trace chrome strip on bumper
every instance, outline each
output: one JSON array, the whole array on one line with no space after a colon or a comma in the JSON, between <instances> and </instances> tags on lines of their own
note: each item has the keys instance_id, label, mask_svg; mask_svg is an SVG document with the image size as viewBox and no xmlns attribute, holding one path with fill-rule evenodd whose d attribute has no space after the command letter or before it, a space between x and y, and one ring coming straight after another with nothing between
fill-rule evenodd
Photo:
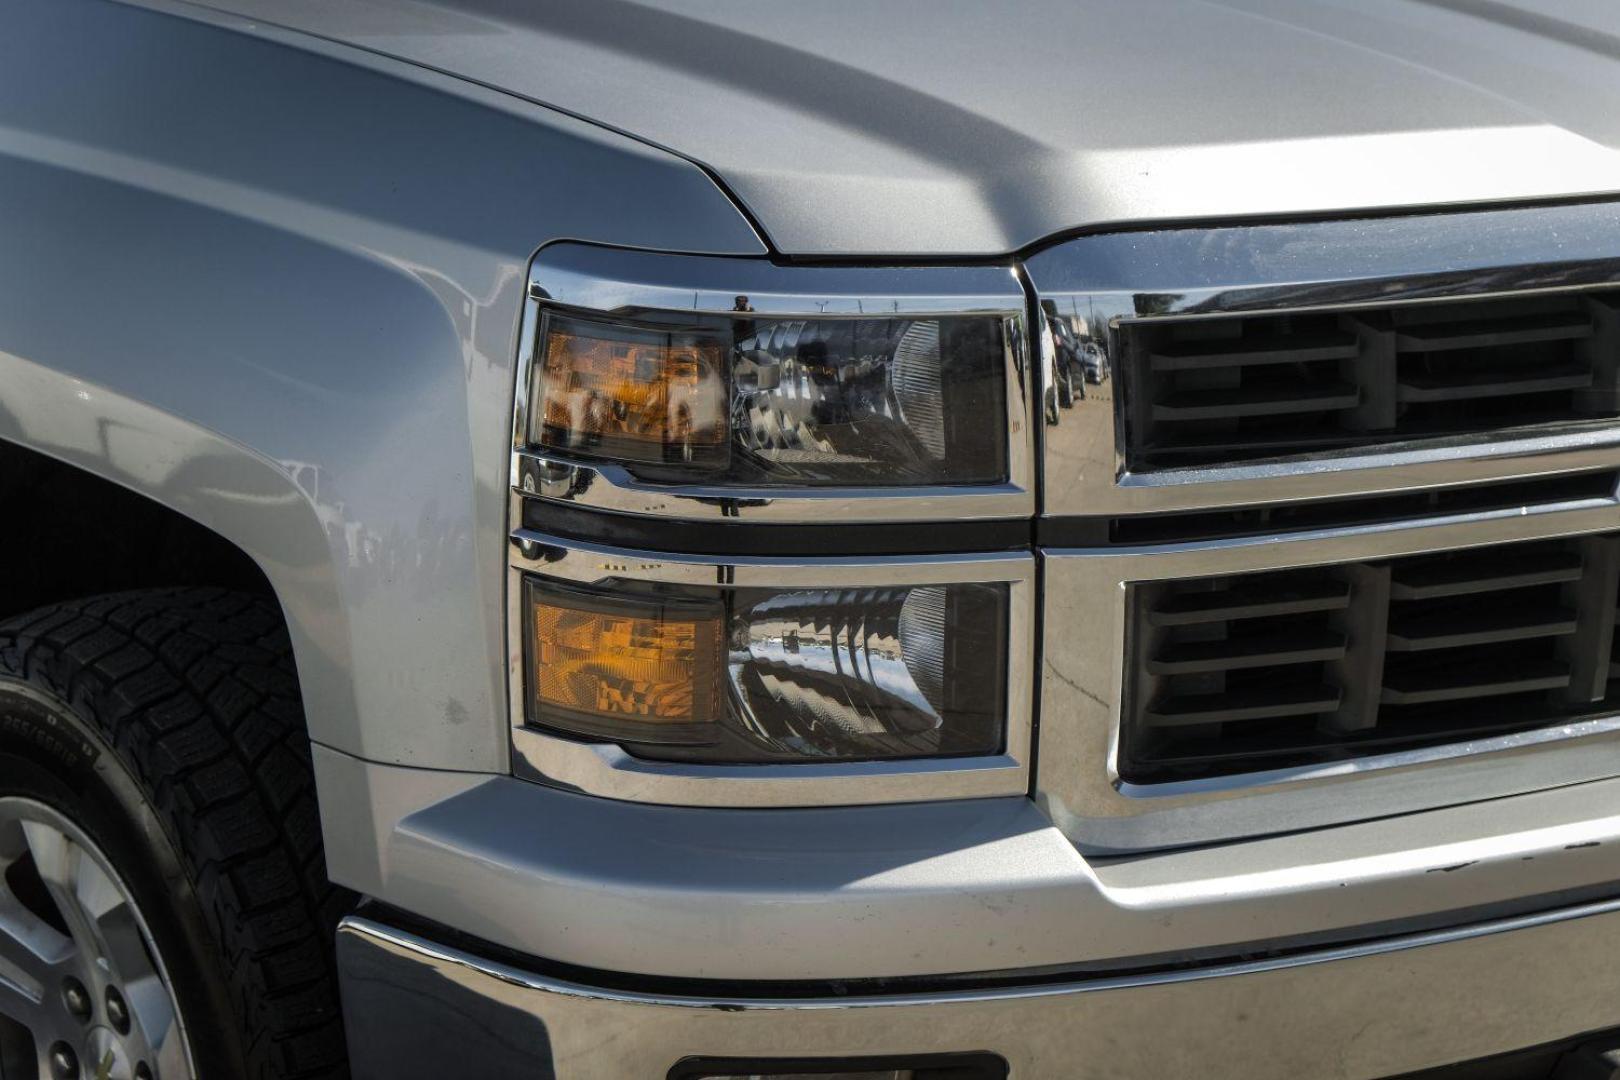
<instances>
[{"instance_id":1,"label":"chrome strip on bumper","mask_svg":"<svg viewBox=\"0 0 1620 1080\"><path fill-rule=\"evenodd\" d=\"M357 1080L487 1074L659 1080L683 1057L898 1054L982 1050L1004 1055L1018 1079L1070 1076L1087 1061L1118 1077L1200 1075L1289 1080L1303 1076L1378 1077L1504 1052L1600 1029L1620 1022L1620 900L1283 958L1168 973L993 990L825 998L691 997L602 989L519 970L357 916L346 919L338 932L344 1003Z\"/></svg>"}]
</instances>

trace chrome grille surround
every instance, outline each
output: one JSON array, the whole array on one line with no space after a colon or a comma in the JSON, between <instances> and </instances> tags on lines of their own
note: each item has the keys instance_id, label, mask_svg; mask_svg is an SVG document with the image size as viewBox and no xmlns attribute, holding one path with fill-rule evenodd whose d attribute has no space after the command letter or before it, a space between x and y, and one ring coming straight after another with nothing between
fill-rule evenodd
<instances>
[{"instance_id":1,"label":"chrome grille surround","mask_svg":"<svg viewBox=\"0 0 1620 1080\"><path fill-rule=\"evenodd\" d=\"M1043 323L1049 313L1087 320L1088 342L1100 349L1110 370L1118 361L1118 328L1122 322L1245 314L1294 313L1499 295L1526 295L1620 284L1620 202L1525 209L1297 224L1111 233L1082 237L1037 253L1024 263ZM1061 404L1051 333L1037 327L1044 421L1042 516L1118 515L1271 503L1458 485L1610 466L1620 461L1620 424L1596 422L1429 439L1315 456L1133 473L1126 468L1123 424L1112 377L1069 405Z\"/></svg>"},{"instance_id":2,"label":"chrome grille surround","mask_svg":"<svg viewBox=\"0 0 1620 1080\"><path fill-rule=\"evenodd\" d=\"M1620 528L1620 502L1609 496L1331 529L1135 546L1105 546L1079 524L1144 515L1431 490L1620 466L1620 426L1612 421L1549 425L1211 467L1167 468L1137 474L1127 468L1122 402L1114 400L1121 325L1134 321L1317 310L1581 290L1620 282L1620 205L1604 203L1348 221L1108 234L1084 237L1047 249L1027 260L1042 377L1044 499L1038 531L1044 570L1039 766L1035 793L1063 830L1085 850L1104 852L1186 845L1319 826L1513 794L1620 774L1620 718L1605 716L1505 736L1318 765L1180 782L1130 786L1118 776L1118 749L1125 671L1127 584L1371 560ZM1058 367L1061 344L1046 321L1055 314L1072 321L1081 343L1101 354L1104 378L1075 392Z\"/></svg>"},{"instance_id":3,"label":"chrome grille surround","mask_svg":"<svg viewBox=\"0 0 1620 1080\"><path fill-rule=\"evenodd\" d=\"M1620 718L1599 718L1513 735L1333 763L1175 783L1129 785L1119 778L1118 749L1125 663L1126 583L1283 569L1447 551L1498 543L1601 532L1620 526L1620 503L1611 498L1378 527L1141 548L1045 549L1039 795L1065 832L1087 849L1102 851L1176 846L1317 826L1506 795L1620 774ZM1097 636L1083 639L1076 628L1099 627Z\"/></svg>"}]
</instances>

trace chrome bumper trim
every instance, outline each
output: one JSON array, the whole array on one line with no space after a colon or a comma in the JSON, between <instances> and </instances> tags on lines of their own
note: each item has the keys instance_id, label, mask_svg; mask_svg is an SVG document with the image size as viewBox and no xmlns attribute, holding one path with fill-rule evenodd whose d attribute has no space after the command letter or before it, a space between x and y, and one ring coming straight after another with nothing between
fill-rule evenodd
<instances>
[{"instance_id":1,"label":"chrome bumper trim","mask_svg":"<svg viewBox=\"0 0 1620 1080\"><path fill-rule=\"evenodd\" d=\"M360 917L346 918L338 931L343 997L357 1080L462 1074L471 1066L568 1079L592 1077L662 1078L676 1061L689 1056L877 1055L982 1050L1005 1056L1019 1079L1070 1076L1079 1061L1107 1062L1109 1076L1179 1076L1195 1064L1200 1075L1289 1080L1300 1076L1381 1077L1518 1049L1605 1028L1620 1019L1620 900L1294 956L1181 971L1000 989L808 998L698 997L600 988L524 971Z\"/></svg>"}]
</instances>

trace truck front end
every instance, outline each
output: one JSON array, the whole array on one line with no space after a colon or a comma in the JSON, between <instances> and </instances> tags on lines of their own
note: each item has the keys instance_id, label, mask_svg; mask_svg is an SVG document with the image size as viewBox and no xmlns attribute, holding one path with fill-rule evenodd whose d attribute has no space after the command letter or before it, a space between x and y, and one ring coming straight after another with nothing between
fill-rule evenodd
<instances>
[{"instance_id":1,"label":"truck front end","mask_svg":"<svg viewBox=\"0 0 1620 1080\"><path fill-rule=\"evenodd\" d=\"M1611 662L1620 561L1615 492L1620 460L1620 209L1581 204L1334 221L1103 233L1043 246L1020 259L883 265L655 254L569 243L544 247L530 267L515 390L506 599L512 778L437 775L317 754L330 857L374 903L340 934L346 1013L362 1076L440 1075L471 1054L483 1069L564 1077L1043 1077L1090 1075L1388 1076L1504 1054L1527 1076L1590 1053L1592 1036L1614 1026L1618 797Z\"/></svg>"}]
</instances>

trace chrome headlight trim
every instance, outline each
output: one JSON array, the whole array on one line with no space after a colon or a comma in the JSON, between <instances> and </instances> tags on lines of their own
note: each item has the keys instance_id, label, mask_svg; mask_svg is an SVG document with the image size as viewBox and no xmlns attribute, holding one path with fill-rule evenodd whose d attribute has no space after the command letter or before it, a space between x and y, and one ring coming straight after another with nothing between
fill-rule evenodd
<instances>
[{"instance_id":1,"label":"chrome headlight trim","mask_svg":"<svg viewBox=\"0 0 1620 1080\"><path fill-rule=\"evenodd\" d=\"M651 518L799 523L869 523L1017 518L1034 514L1034 431L1030 419L1035 390L1029 361L1025 293L1013 265L968 267L907 266L883 267L782 266L763 259L654 253L560 242L543 248L531 263L519 344L511 469L511 487L520 496ZM730 315L737 295L746 295L756 316L817 317L881 314L888 316L997 315L1003 322L1008 476L1005 483L972 486L767 488L642 483L620 467L544 453L528 445L530 388L542 310L549 307L627 318L653 311Z\"/></svg>"},{"instance_id":2,"label":"chrome headlight trim","mask_svg":"<svg viewBox=\"0 0 1620 1080\"><path fill-rule=\"evenodd\" d=\"M686 806L743 807L858 805L1027 794L1030 776L1035 634L1035 558L1026 552L937 556L791 558L679 555L604 547L521 529L513 533L507 592L509 702L514 772L523 777L616 799ZM691 585L861 588L866 586L996 582L1009 585L1005 751L992 756L802 765L690 765L636 759L615 744L579 741L528 727L525 712L521 588L526 574L588 585L609 578Z\"/></svg>"}]
</instances>

